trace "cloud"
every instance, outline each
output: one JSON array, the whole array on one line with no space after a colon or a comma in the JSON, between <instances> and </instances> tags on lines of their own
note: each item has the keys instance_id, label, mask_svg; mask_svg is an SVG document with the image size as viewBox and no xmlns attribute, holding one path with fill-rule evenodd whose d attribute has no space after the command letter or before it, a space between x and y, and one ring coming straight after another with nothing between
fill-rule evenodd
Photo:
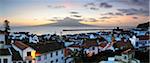
<instances>
[{"instance_id":1,"label":"cloud","mask_svg":"<svg viewBox=\"0 0 150 63\"><path fill-rule=\"evenodd\" d=\"M100 15L105 15L116 16L123 16L125 14L118 12L114 12L116 13L110 12L106 13Z\"/></svg>"},{"instance_id":2,"label":"cloud","mask_svg":"<svg viewBox=\"0 0 150 63\"><path fill-rule=\"evenodd\" d=\"M110 15L114 15L114 13L110 12L106 14Z\"/></svg>"},{"instance_id":3,"label":"cloud","mask_svg":"<svg viewBox=\"0 0 150 63\"><path fill-rule=\"evenodd\" d=\"M69 12L72 14L78 14L80 12L71 11L73 12Z\"/></svg>"},{"instance_id":4,"label":"cloud","mask_svg":"<svg viewBox=\"0 0 150 63\"><path fill-rule=\"evenodd\" d=\"M91 2L92 3L87 3L83 6L90 9L91 10L96 10L94 11L99 10L99 8L95 3Z\"/></svg>"},{"instance_id":5,"label":"cloud","mask_svg":"<svg viewBox=\"0 0 150 63\"><path fill-rule=\"evenodd\" d=\"M90 2L92 3L87 3L83 6L90 9L91 10L95 10L95 11L100 9L101 8L112 8L113 6L105 2L100 3L102 2L100 2L96 3Z\"/></svg>"},{"instance_id":6,"label":"cloud","mask_svg":"<svg viewBox=\"0 0 150 63\"><path fill-rule=\"evenodd\" d=\"M131 17L134 19L138 19L138 17Z\"/></svg>"},{"instance_id":7,"label":"cloud","mask_svg":"<svg viewBox=\"0 0 150 63\"><path fill-rule=\"evenodd\" d=\"M147 10L145 10L141 8L139 9L131 8L129 9L118 9L118 11L119 11L126 14L127 15L140 15L149 16L149 11Z\"/></svg>"},{"instance_id":8,"label":"cloud","mask_svg":"<svg viewBox=\"0 0 150 63\"><path fill-rule=\"evenodd\" d=\"M56 21L58 20L52 19L48 19L48 21Z\"/></svg>"},{"instance_id":9,"label":"cloud","mask_svg":"<svg viewBox=\"0 0 150 63\"><path fill-rule=\"evenodd\" d=\"M116 15L114 13L110 12L101 14L102 15Z\"/></svg>"},{"instance_id":10,"label":"cloud","mask_svg":"<svg viewBox=\"0 0 150 63\"><path fill-rule=\"evenodd\" d=\"M120 13L116 12L115 15L123 16L123 13Z\"/></svg>"},{"instance_id":11,"label":"cloud","mask_svg":"<svg viewBox=\"0 0 150 63\"><path fill-rule=\"evenodd\" d=\"M79 18L83 16L77 15L71 15L71 16Z\"/></svg>"},{"instance_id":12,"label":"cloud","mask_svg":"<svg viewBox=\"0 0 150 63\"><path fill-rule=\"evenodd\" d=\"M92 2L90 3L88 3L84 5L84 7L95 6L96 6L96 4Z\"/></svg>"},{"instance_id":13,"label":"cloud","mask_svg":"<svg viewBox=\"0 0 150 63\"><path fill-rule=\"evenodd\" d=\"M105 2L101 2L103 3L100 3L100 7L105 8L112 8L112 5L109 4Z\"/></svg>"},{"instance_id":14,"label":"cloud","mask_svg":"<svg viewBox=\"0 0 150 63\"><path fill-rule=\"evenodd\" d=\"M63 5L57 5L53 6L51 5L46 6L49 8L61 9L59 8L65 8L65 6Z\"/></svg>"},{"instance_id":15,"label":"cloud","mask_svg":"<svg viewBox=\"0 0 150 63\"><path fill-rule=\"evenodd\" d=\"M88 19L83 19L83 21L88 22L95 22L99 21L94 18L86 18Z\"/></svg>"},{"instance_id":16,"label":"cloud","mask_svg":"<svg viewBox=\"0 0 150 63\"><path fill-rule=\"evenodd\" d=\"M111 0L108 2L115 2L120 3L126 5L128 5L130 7L131 6L132 7L139 8L143 8L143 10L149 11L149 2L150 4L149 0Z\"/></svg>"},{"instance_id":17,"label":"cloud","mask_svg":"<svg viewBox=\"0 0 150 63\"><path fill-rule=\"evenodd\" d=\"M99 8L94 7L90 7L91 10L99 10Z\"/></svg>"},{"instance_id":18,"label":"cloud","mask_svg":"<svg viewBox=\"0 0 150 63\"><path fill-rule=\"evenodd\" d=\"M149 7L149 0L116 0L124 3L125 3L129 5L132 5L144 7L145 9Z\"/></svg>"},{"instance_id":19,"label":"cloud","mask_svg":"<svg viewBox=\"0 0 150 63\"><path fill-rule=\"evenodd\" d=\"M126 13L126 15L136 15L136 13Z\"/></svg>"},{"instance_id":20,"label":"cloud","mask_svg":"<svg viewBox=\"0 0 150 63\"><path fill-rule=\"evenodd\" d=\"M114 17L102 17L99 19L109 19Z\"/></svg>"}]
</instances>

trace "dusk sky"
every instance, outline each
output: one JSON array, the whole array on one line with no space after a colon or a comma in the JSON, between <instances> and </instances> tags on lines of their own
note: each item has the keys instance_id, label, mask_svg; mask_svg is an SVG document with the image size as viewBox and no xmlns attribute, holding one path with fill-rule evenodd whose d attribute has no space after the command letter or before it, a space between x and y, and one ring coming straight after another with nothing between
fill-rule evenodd
<instances>
[{"instance_id":1,"label":"dusk sky","mask_svg":"<svg viewBox=\"0 0 150 63\"><path fill-rule=\"evenodd\" d=\"M73 24L74 22L72 21L78 21L78 23L91 25L108 26L136 26L137 24L147 22L149 18L149 0L0 0L0 25L2 25L2 24L5 19L9 20L12 26L26 26L39 25L51 23L56 23L60 21L64 21L64 23L66 19L70 19L68 20Z\"/></svg>"}]
</instances>

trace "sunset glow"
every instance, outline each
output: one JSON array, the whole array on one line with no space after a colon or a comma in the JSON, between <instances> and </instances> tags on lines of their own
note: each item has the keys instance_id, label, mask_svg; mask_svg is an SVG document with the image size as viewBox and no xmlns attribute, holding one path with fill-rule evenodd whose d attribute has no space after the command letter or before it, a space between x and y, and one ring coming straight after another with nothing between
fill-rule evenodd
<instances>
[{"instance_id":1,"label":"sunset glow","mask_svg":"<svg viewBox=\"0 0 150 63\"><path fill-rule=\"evenodd\" d=\"M57 19L58 20L68 17L75 19L81 19L81 21L79 21L79 23L84 24L94 25L113 26L119 26L117 25L124 26L134 26L138 24L139 23L147 22L148 20L149 15L146 13L150 10L145 7L148 7L148 3L147 2L148 0L141 1L141 2L126 0L127 1L111 0L71 0L35 0L1 0L2 4L0 4L2 9L0 13L1 14L0 25L2 25L1 23L6 19L10 21L12 26L30 26L48 24L53 23L57 23ZM89 19L93 18L92 19L92 20ZM137 4L142 4L140 5Z\"/></svg>"}]
</instances>

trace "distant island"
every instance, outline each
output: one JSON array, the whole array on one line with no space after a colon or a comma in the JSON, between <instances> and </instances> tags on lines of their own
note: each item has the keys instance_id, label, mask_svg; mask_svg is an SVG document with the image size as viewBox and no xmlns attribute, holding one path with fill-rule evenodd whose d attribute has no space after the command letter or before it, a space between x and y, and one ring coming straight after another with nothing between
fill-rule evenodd
<instances>
[{"instance_id":1,"label":"distant island","mask_svg":"<svg viewBox=\"0 0 150 63\"><path fill-rule=\"evenodd\" d=\"M141 28L148 29L149 27L149 25L150 23L148 22L140 24L139 25L138 23L137 28Z\"/></svg>"},{"instance_id":2,"label":"distant island","mask_svg":"<svg viewBox=\"0 0 150 63\"><path fill-rule=\"evenodd\" d=\"M78 21L81 21L81 19L75 19L68 17L67 17L62 20L58 20L57 23L52 23L48 24L38 25L39 26L63 26L76 27L99 27L95 25L93 25L83 24Z\"/></svg>"}]
</instances>

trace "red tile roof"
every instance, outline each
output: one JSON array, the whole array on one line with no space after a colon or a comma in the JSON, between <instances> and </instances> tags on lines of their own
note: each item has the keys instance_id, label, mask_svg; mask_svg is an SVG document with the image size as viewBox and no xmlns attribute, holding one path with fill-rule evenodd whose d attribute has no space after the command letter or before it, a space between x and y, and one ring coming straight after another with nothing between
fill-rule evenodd
<instances>
[{"instance_id":1,"label":"red tile roof","mask_svg":"<svg viewBox=\"0 0 150 63\"><path fill-rule=\"evenodd\" d=\"M102 42L102 44L101 42L99 46L103 48L108 44L106 42Z\"/></svg>"},{"instance_id":2,"label":"red tile roof","mask_svg":"<svg viewBox=\"0 0 150 63\"><path fill-rule=\"evenodd\" d=\"M94 46L98 46L97 40L95 39L88 39L90 40L85 40L83 44L84 47L89 47Z\"/></svg>"},{"instance_id":3,"label":"red tile roof","mask_svg":"<svg viewBox=\"0 0 150 63\"><path fill-rule=\"evenodd\" d=\"M23 50L29 47L29 46L20 41L15 41L13 44L20 49Z\"/></svg>"},{"instance_id":4,"label":"red tile roof","mask_svg":"<svg viewBox=\"0 0 150 63\"><path fill-rule=\"evenodd\" d=\"M150 38L150 36L146 35L144 36L138 36L136 37L140 39L138 40L149 40Z\"/></svg>"}]
</instances>

